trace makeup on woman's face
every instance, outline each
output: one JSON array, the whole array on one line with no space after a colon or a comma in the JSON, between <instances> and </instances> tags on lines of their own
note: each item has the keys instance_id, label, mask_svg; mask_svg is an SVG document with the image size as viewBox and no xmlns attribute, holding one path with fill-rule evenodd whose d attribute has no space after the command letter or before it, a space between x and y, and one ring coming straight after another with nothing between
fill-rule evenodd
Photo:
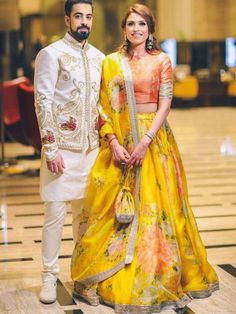
<instances>
[{"instance_id":1,"label":"makeup on woman's face","mask_svg":"<svg viewBox=\"0 0 236 314\"><path fill-rule=\"evenodd\" d=\"M126 22L125 31L126 36L132 45L139 45L146 42L147 38L148 38L149 32L147 23L144 18L140 15L135 13L131 13L128 17Z\"/></svg>"}]
</instances>

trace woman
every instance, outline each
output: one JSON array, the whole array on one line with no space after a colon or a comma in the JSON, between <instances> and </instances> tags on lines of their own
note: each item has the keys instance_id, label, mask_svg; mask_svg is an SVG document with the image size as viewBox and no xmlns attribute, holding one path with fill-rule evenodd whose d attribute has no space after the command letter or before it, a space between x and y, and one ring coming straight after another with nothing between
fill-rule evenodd
<instances>
[{"instance_id":1,"label":"woman","mask_svg":"<svg viewBox=\"0 0 236 314\"><path fill-rule=\"evenodd\" d=\"M212 292L218 288L218 279L214 270L207 262L205 249L200 238L188 199L187 186L183 167L175 140L166 119L170 109L173 85L171 64L167 55L160 51L152 35L155 30L154 18L146 6L137 4L130 7L122 22L122 27L126 40L121 50L106 57L103 66L101 97L101 116L104 121L100 134L102 138L100 152L93 168L88 189L86 207L84 211L85 220L81 228L87 226L87 230L74 250L72 261L72 278L75 282L75 295L81 296L93 305L98 305L98 295L105 303L114 307L117 313L147 313L158 312L165 308L181 308L193 298L202 298L210 296ZM124 164L130 175L125 179L132 192L139 196L133 221L128 224L122 224L117 221L114 213L117 195L122 187L125 174ZM138 123L140 141L135 146L132 134L132 122L135 118ZM127 98L132 100L132 92L134 92L137 113L135 117L130 116ZM137 185L138 173L137 169L141 169L139 186Z\"/></svg>"}]
</instances>

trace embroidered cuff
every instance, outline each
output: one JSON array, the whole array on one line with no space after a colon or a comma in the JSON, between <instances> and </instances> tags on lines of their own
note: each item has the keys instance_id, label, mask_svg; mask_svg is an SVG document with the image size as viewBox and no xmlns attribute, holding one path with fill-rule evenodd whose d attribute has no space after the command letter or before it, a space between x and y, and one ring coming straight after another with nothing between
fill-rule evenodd
<instances>
[{"instance_id":1,"label":"embroidered cuff","mask_svg":"<svg viewBox=\"0 0 236 314\"><path fill-rule=\"evenodd\" d=\"M164 99L169 98L167 99L172 99L173 95L173 86L172 82L168 82L166 83L162 83L160 86L159 95L159 99Z\"/></svg>"},{"instance_id":2,"label":"embroidered cuff","mask_svg":"<svg viewBox=\"0 0 236 314\"><path fill-rule=\"evenodd\" d=\"M44 153L47 161L51 161L55 159L57 155L58 151L58 146L56 145L55 144L52 148L50 145L50 147L46 145L44 145L43 148Z\"/></svg>"},{"instance_id":3,"label":"embroidered cuff","mask_svg":"<svg viewBox=\"0 0 236 314\"><path fill-rule=\"evenodd\" d=\"M58 151L58 146L56 142L55 137L52 130L45 130L47 131L42 131L43 135L44 134L42 138L42 145L44 149L44 151L46 158L47 161L51 161L55 159Z\"/></svg>"}]
</instances>

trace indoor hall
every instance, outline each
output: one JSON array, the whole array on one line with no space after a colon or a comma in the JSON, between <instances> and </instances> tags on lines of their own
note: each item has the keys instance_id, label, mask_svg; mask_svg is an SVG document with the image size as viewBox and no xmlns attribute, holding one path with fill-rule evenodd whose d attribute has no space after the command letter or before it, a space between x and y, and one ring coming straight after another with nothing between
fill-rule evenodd
<instances>
[{"instance_id":1,"label":"indoor hall","mask_svg":"<svg viewBox=\"0 0 236 314\"><path fill-rule=\"evenodd\" d=\"M219 276L220 289L205 299L194 299L180 313L212 314L235 313L236 299L236 177L236 95L235 90L236 44L236 34L233 25L233 16L236 11L236 4L231 0L214 3L206 0L198 1L161 1L143 1L155 10L158 25L157 34L163 44L163 48L171 56L175 74L174 95L172 106L168 119L179 147L187 177L190 204L193 210L201 237L207 250L208 259ZM59 38L51 38L64 32L62 1L36 1L29 7L26 1L19 1L20 23L11 30L0 29L1 48L7 43L7 47L1 50L1 160L0 186L1 196L0 221L0 313L60 313L109 314L115 312L110 307L103 305L93 307L82 301L72 298L73 284L70 273L70 261L74 246L72 230L72 211L68 210L64 224L59 260L60 272L57 288L57 302L48 305L42 304L39 300L41 281L41 249L44 206L39 194L40 140L35 117L32 110L24 113L24 104L32 105L32 80L34 72L35 40L39 34L48 43ZM121 39L110 36L117 25L113 25L107 32L106 41L97 41L96 32L103 38L105 30L105 24L115 20L119 21L125 7L134 2L126 1L120 5L110 1L95 1L95 23L91 38L94 45L107 54L114 50ZM16 87L20 110L17 121L9 124L6 114L6 109L12 106L4 101L4 83L9 83L15 78L29 87L21 90ZM19 125L20 120L23 124L24 133L14 132ZM17 12L16 2L12 1L11 12ZM22 101L20 96L26 89L29 93ZM5 9L11 1L1 1ZM169 310L161 313L171 314L176 312ZM13 49L17 41L19 50ZM9 92L14 94L14 89Z\"/></svg>"}]
</instances>

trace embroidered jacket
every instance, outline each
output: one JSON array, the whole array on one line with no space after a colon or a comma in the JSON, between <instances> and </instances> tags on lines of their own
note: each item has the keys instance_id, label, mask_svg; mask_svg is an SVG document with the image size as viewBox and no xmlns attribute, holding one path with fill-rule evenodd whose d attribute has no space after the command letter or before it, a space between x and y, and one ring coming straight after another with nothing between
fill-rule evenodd
<instances>
[{"instance_id":1,"label":"embroidered jacket","mask_svg":"<svg viewBox=\"0 0 236 314\"><path fill-rule=\"evenodd\" d=\"M88 145L92 149L97 148L99 143L98 134L98 113L97 104L99 96L102 62L104 58L104 54L91 45L87 43L82 47L68 32L64 38L42 49L37 56L35 63L35 107L45 155L48 161L53 160L56 156L58 148L80 151Z\"/></svg>"}]
</instances>

